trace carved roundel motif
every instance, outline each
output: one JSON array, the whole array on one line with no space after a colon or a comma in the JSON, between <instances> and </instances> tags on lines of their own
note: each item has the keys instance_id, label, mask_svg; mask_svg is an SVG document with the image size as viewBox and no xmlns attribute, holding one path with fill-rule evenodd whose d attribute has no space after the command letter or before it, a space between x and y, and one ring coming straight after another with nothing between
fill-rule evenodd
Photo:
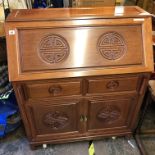
<instances>
[{"instance_id":1,"label":"carved roundel motif","mask_svg":"<svg viewBox=\"0 0 155 155\"><path fill-rule=\"evenodd\" d=\"M64 128L69 123L69 119L67 115L68 114L63 113L59 111L54 111L56 112L50 112L44 115L43 120L44 124L50 127L51 129L56 130Z\"/></svg>"},{"instance_id":2,"label":"carved roundel motif","mask_svg":"<svg viewBox=\"0 0 155 155\"><path fill-rule=\"evenodd\" d=\"M42 60L46 62L51 64L58 63L66 59L69 54L69 47L68 43L65 38L62 37L62 36L55 34L50 34L46 36L41 39L39 47L39 54Z\"/></svg>"},{"instance_id":3,"label":"carved roundel motif","mask_svg":"<svg viewBox=\"0 0 155 155\"><path fill-rule=\"evenodd\" d=\"M119 33L115 32L107 32L103 34L102 34L99 39L98 41L97 48L98 50L105 59L112 60L116 60L122 57L123 57L126 52L127 49L126 44L124 39Z\"/></svg>"},{"instance_id":4,"label":"carved roundel motif","mask_svg":"<svg viewBox=\"0 0 155 155\"><path fill-rule=\"evenodd\" d=\"M113 123L114 121L118 120L121 115L121 111L120 110L117 106L113 105L104 105L100 111L98 112L97 116L98 120L99 120L107 124Z\"/></svg>"}]
</instances>

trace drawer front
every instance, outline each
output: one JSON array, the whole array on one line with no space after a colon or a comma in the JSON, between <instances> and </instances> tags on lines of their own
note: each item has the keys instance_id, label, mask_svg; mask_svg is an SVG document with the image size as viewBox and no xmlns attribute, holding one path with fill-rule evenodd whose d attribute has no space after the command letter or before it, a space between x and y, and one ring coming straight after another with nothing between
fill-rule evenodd
<instances>
[{"instance_id":1,"label":"drawer front","mask_svg":"<svg viewBox=\"0 0 155 155\"><path fill-rule=\"evenodd\" d=\"M55 70L68 69L74 69L80 67L84 68L97 67L103 67L105 68L113 66L128 67L132 65L143 65L144 61L143 56L143 44L141 30L141 25L130 25L126 26L122 25L123 26L106 26L71 28L52 28L26 29L22 29L18 31L19 37L20 54L19 52L20 60L20 64L21 72L31 72L55 69ZM136 35L138 37L132 37ZM30 43L30 39L31 37L31 45Z\"/></svg>"},{"instance_id":2,"label":"drawer front","mask_svg":"<svg viewBox=\"0 0 155 155\"><path fill-rule=\"evenodd\" d=\"M41 98L63 96L76 95L80 95L81 93L81 82L79 81L74 81L70 82L66 81L68 82L50 82L34 83L29 83L24 85L24 89L26 93L26 97L29 98Z\"/></svg>"},{"instance_id":3,"label":"drawer front","mask_svg":"<svg viewBox=\"0 0 155 155\"><path fill-rule=\"evenodd\" d=\"M87 93L89 94L94 93L104 93L113 92L126 91L130 91L137 90L138 88L138 84L139 78L138 76L135 76L131 77L122 77L110 78L106 78L104 77L100 78L88 79L88 89Z\"/></svg>"}]
</instances>

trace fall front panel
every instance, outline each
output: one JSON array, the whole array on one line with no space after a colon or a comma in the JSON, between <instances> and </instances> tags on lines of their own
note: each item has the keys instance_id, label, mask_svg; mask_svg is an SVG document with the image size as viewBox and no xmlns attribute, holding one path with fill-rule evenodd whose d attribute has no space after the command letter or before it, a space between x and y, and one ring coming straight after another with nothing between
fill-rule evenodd
<instances>
[{"instance_id":1,"label":"fall front panel","mask_svg":"<svg viewBox=\"0 0 155 155\"><path fill-rule=\"evenodd\" d=\"M33 72L52 69L58 70L65 69L74 69L79 67L83 68L96 67L101 67L122 66L124 67L132 65L144 65L143 54L143 47L142 32L141 25L128 25L126 26L117 26L89 27L67 28L52 28L22 29L18 29L19 43L19 51L21 71L22 72L32 71Z\"/></svg>"}]
</instances>

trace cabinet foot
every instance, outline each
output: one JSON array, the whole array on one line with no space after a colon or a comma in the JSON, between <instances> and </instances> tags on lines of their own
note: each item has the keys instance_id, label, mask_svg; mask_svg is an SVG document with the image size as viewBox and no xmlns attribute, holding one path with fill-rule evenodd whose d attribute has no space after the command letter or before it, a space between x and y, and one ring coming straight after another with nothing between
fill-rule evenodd
<instances>
[{"instance_id":1,"label":"cabinet foot","mask_svg":"<svg viewBox=\"0 0 155 155\"><path fill-rule=\"evenodd\" d=\"M127 140L128 140L132 138L134 136L132 134L128 134L126 135L125 136Z\"/></svg>"},{"instance_id":2,"label":"cabinet foot","mask_svg":"<svg viewBox=\"0 0 155 155\"><path fill-rule=\"evenodd\" d=\"M118 137L113 136L112 139L114 140Z\"/></svg>"},{"instance_id":3,"label":"cabinet foot","mask_svg":"<svg viewBox=\"0 0 155 155\"><path fill-rule=\"evenodd\" d=\"M31 150L36 150L36 146L31 144L30 145Z\"/></svg>"},{"instance_id":4,"label":"cabinet foot","mask_svg":"<svg viewBox=\"0 0 155 155\"><path fill-rule=\"evenodd\" d=\"M43 144L42 147L44 149L48 148L47 147L47 144Z\"/></svg>"}]
</instances>

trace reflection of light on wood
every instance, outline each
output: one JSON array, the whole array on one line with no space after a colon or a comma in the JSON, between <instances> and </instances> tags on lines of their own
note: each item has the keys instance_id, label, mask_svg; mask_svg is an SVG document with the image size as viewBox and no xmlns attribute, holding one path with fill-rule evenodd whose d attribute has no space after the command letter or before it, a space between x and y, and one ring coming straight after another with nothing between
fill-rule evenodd
<instances>
[{"instance_id":1,"label":"reflection of light on wood","mask_svg":"<svg viewBox=\"0 0 155 155\"><path fill-rule=\"evenodd\" d=\"M77 71L73 73L73 76L75 76L79 77L84 75L84 72L80 71Z\"/></svg>"},{"instance_id":2,"label":"reflection of light on wood","mask_svg":"<svg viewBox=\"0 0 155 155\"><path fill-rule=\"evenodd\" d=\"M75 33L74 40L75 38L74 43L74 51L73 49L74 53L74 58L73 56L74 64L77 68L78 67L82 66L84 62L85 53L87 44L88 30L86 29L82 29L84 30L76 30Z\"/></svg>"},{"instance_id":3,"label":"reflection of light on wood","mask_svg":"<svg viewBox=\"0 0 155 155\"><path fill-rule=\"evenodd\" d=\"M124 12L124 6L115 6L115 11L114 16L123 16Z\"/></svg>"}]
</instances>

